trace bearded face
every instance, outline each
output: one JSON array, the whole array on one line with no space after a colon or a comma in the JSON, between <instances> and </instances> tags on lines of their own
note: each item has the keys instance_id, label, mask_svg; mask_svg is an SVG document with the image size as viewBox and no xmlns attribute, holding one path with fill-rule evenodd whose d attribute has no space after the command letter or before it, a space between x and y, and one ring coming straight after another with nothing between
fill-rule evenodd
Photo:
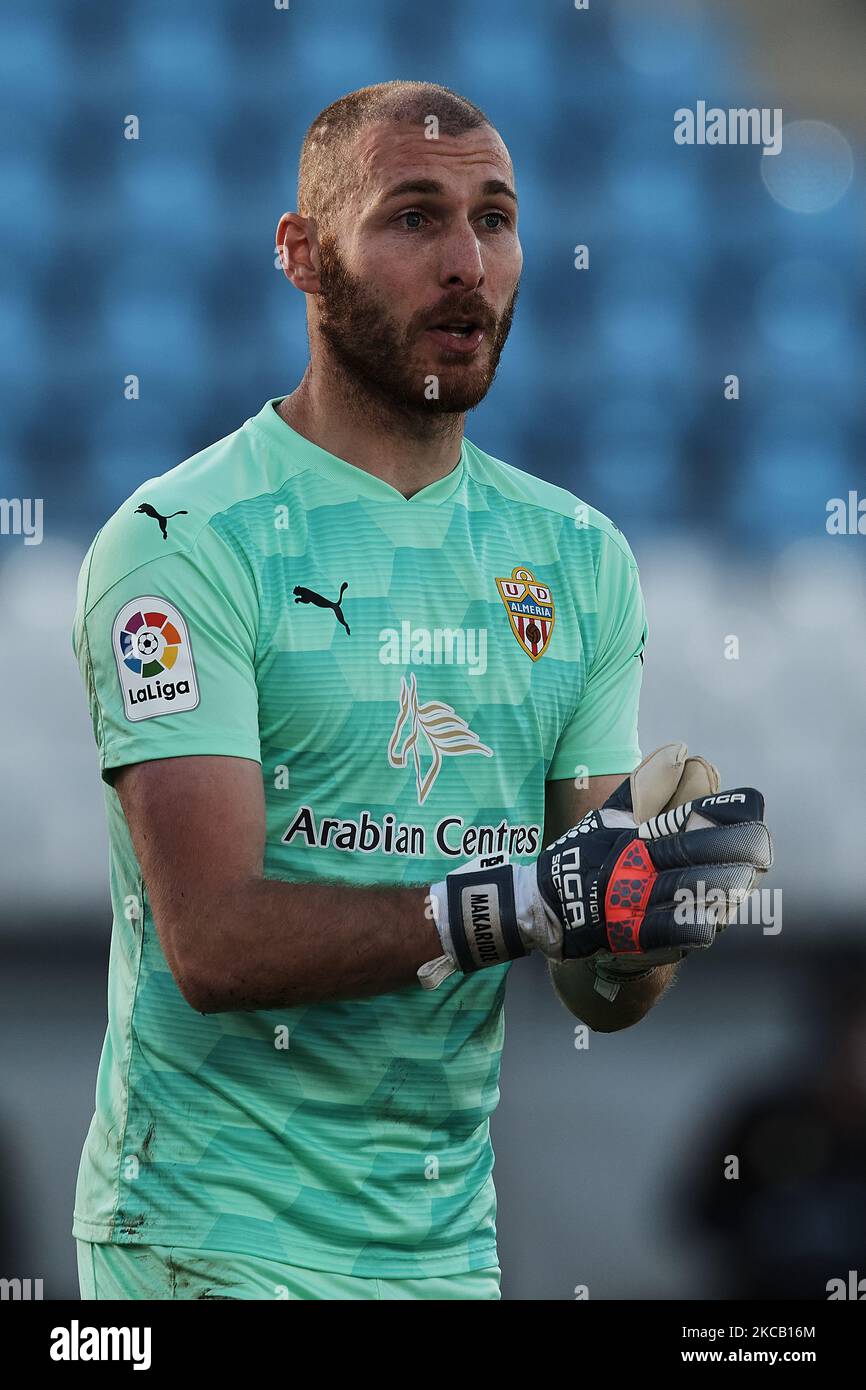
<instances>
[{"instance_id":1,"label":"bearded face","mask_svg":"<svg viewBox=\"0 0 866 1390\"><path fill-rule=\"evenodd\" d=\"M331 236L323 236L320 245L320 286L317 303L319 329L334 359L356 386L392 408L418 416L463 413L478 405L489 391L511 326L518 290L514 290L504 310L497 316L480 292L456 291L441 298L434 308L424 307L402 322L374 288L349 272Z\"/></svg>"}]
</instances>

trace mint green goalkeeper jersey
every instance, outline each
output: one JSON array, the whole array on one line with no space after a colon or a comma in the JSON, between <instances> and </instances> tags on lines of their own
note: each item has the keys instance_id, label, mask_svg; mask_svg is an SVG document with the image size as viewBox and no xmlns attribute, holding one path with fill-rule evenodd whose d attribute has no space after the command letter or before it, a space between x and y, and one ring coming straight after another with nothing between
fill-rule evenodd
<instances>
[{"instance_id":1,"label":"mint green goalkeeper jersey","mask_svg":"<svg viewBox=\"0 0 866 1390\"><path fill-rule=\"evenodd\" d=\"M81 569L74 636L100 756L107 811L113 912L108 1027L98 1072L96 1110L82 1154L73 1233L81 1239L239 1252L321 1270L375 1277L442 1275L495 1265L495 1208L488 1120L497 1103L507 965L451 978L432 992L413 985L377 997L267 1010L200 1015L185 1001L167 963L112 777L124 765L158 758L221 755L260 763L267 822L265 875L293 883L429 885L479 853L506 851L514 862L530 862L542 846L545 780L630 772L640 758L636 729L645 618L635 561L620 531L570 493L497 460L464 441L456 468L408 499L385 481L329 454L287 427L270 400L238 430L138 489L97 534Z\"/></svg>"}]
</instances>

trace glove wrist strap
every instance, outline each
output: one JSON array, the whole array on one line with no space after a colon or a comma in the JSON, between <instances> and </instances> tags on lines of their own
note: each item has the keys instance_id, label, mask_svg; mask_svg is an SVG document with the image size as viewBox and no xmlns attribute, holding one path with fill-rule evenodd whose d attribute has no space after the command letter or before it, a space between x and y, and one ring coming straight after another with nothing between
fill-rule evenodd
<instances>
[{"instance_id":1,"label":"glove wrist strap","mask_svg":"<svg viewBox=\"0 0 866 1390\"><path fill-rule=\"evenodd\" d=\"M451 874L446 878L449 928L454 955L460 969L466 974L527 955L518 929L515 899L515 879L513 865L501 864L492 867Z\"/></svg>"},{"instance_id":2,"label":"glove wrist strap","mask_svg":"<svg viewBox=\"0 0 866 1390\"><path fill-rule=\"evenodd\" d=\"M427 989L434 988L457 969L466 974L528 954L519 930L516 896L517 876L527 870L508 863L503 855L487 859L479 858L450 873L443 882L432 885L430 895L435 920L444 952L443 956L422 966L418 973L419 982Z\"/></svg>"}]
</instances>

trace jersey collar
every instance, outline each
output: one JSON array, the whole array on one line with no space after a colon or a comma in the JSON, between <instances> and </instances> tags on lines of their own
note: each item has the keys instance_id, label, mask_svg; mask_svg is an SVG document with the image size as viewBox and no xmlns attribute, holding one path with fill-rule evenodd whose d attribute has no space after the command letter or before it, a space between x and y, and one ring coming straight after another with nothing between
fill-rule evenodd
<instances>
[{"instance_id":1,"label":"jersey collar","mask_svg":"<svg viewBox=\"0 0 866 1390\"><path fill-rule=\"evenodd\" d=\"M460 459L454 469L408 498L389 483L373 474L331 454L298 433L279 416L276 408L285 397L278 397L267 400L258 415L251 422L264 431L277 449L283 450L290 449L293 457L317 472L349 486L355 493L381 500L389 500L407 506L436 505L448 499L458 488L466 472L466 440L462 440Z\"/></svg>"}]
</instances>

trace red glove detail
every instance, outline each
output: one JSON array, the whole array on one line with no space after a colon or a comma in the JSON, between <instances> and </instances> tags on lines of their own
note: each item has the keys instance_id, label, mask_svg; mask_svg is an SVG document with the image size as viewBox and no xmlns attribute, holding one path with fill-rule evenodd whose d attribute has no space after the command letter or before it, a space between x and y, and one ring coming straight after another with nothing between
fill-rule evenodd
<instances>
[{"instance_id":1,"label":"red glove detail","mask_svg":"<svg viewBox=\"0 0 866 1390\"><path fill-rule=\"evenodd\" d=\"M605 917L609 947L612 954L640 952L640 931L644 914L658 874L650 859L646 842L636 839L628 844L617 860L613 868L605 897Z\"/></svg>"}]
</instances>

